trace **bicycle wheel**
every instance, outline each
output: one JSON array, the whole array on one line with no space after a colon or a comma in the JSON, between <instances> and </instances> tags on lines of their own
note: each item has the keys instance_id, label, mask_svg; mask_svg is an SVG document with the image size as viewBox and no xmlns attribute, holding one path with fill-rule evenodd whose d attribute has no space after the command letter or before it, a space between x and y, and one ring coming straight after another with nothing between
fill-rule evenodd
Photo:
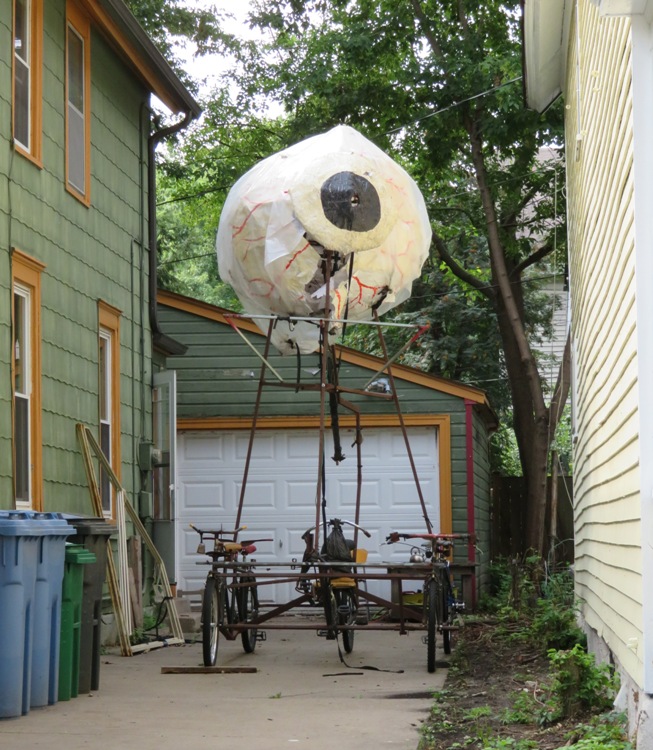
<instances>
[{"instance_id":1,"label":"bicycle wheel","mask_svg":"<svg viewBox=\"0 0 653 750\"><path fill-rule=\"evenodd\" d=\"M217 583L213 576L207 577L203 596L201 621L202 625L203 660L205 666L214 666L216 662L219 642L219 630L224 610L224 588Z\"/></svg>"},{"instance_id":2,"label":"bicycle wheel","mask_svg":"<svg viewBox=\"0 0 653 750\"><path fill-rule=\"evenodd\" d=\"M238 590L239 610L240 621L246 623L251 623L258 617L258 594L254 577L241 577L240 584L248 584ZM242 644L245 652L250 653L254 652L257 640L257 629L244 629L241 633Z\"/></svg>"},{"instance_id":3,"label":"bicycle wheel","mask_svg":"<svg viewBox=\"0 0 653 750\"><path fill-rule=\"evenodd\" d=\"M338 621L339 625L350 625L354 624L356 616L356 597L351 589L336 590L336 600L338 615ZM355 630L347 629L341 630L343 645L345 652L349 654L353 651Z\"/></svg>"},{"instance_id":4,"label":"bicycle wheel","mask_svg":"<svg viewBox=\"0 0 653 750\"><path fill-rule=\"evenodd\" d=\"M436 579L430 579L426 588L426 594L427 640L427 672L434 673L436 666L436 635L438 598L439 599L438 585Z\"/></svg>"}]
</instances>

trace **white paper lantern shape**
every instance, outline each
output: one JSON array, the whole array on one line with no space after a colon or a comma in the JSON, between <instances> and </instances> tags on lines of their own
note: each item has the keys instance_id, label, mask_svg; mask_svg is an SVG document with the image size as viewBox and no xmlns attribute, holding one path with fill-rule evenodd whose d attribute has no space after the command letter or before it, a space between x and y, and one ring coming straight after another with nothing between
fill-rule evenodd
<instances>
[{"instance_id":1,"label":"white paper lantern shape","mask_svg":"<svg viewBox=\"0 0 653 750\"><path fill-rule=\"evenodd\" d=\"M416 184L404 169L361 134L347 126L338 126L326 133L308 138L260 162L237 181L225 201L216 240L220 277L231 284L248 314L290 316L360 320L369 320L375 308L380 315L407 299L429 253L431 229L424 201ZM283 353L316 351L319 346L319 327L309 322L278 322L272 335L272 344ZM324 265L325 251L332 251L334 260L330 273L328 303ZM329 333L336 334L340 325L332 323ZM268 327L264 321L255 321L265 333Z\"/></svg>"}]
</instances>

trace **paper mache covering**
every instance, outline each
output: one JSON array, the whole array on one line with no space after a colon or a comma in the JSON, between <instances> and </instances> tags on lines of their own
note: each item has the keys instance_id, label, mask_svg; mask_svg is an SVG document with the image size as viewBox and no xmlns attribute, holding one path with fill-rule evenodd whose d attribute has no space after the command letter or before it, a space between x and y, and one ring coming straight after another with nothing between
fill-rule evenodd
<instances>
[{"instance_id":1,"label":"paper mache covering","mask_svg":"<svg viewBox=\"0 0 653 750\"><path fill-rule=\"evenodd\" d=\"M427 257L431 238L431 229L422 194L407 172L370 141L349 126L338 126L326 133L306 139L260 162L237 181L228 195L220 219L216 245L220 277L231 284L248 314L321 317L369 320L375 308L380 315L407 299ZM291 322L280 320L272 333L272 344L284 354L298 349L305 354L319 348L319 327L311 322ZM336 254L329 284L330 304L327 311L323 258L325 249ZM267 333L267 320L255 320L261 329ZM330 335L338 333L339 324L330 324ZM350 287L350 255L354 253Z\"/></svg>"}]
</instances>

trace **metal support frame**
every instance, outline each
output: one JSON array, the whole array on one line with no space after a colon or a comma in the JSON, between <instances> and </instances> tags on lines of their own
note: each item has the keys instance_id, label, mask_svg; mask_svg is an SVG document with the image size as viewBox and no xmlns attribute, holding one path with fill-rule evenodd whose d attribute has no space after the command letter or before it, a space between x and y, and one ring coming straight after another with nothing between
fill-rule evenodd
<instances>
[{"instance_id":1,"label":"metal support frame","mask_svg":"<svg viewBox=\"0 0 653 750\"><path fill-rule=\"evenodd\" d=\"M418 330L394 356L389 357L382 329L385 324L380 322L375 311L373 320L363 323L376 326L385 361L384 365L362 389L341 386L337 379L337 367L332 383L328 375L328 360L330 356L335 360L334 348L328 343L328 332L331 322L362 322L331 318L327 308L323 317L306 319L320 325L320 384L286 383L268 362L273 329L277 320L300 320L304 318L273 316L254 316L269 320L263 355L256 351L261 367L235 524L235 530L240 527L246 495L248 477L264 387L278 387L319 392L319 435L315 503L315 517L314 552L320 549L321 536L327 536L321 516L321 504L324 487L322 465L327 424L327 396L335 399L337 404L354 414L356 429L357 488L354 523L360 524L362 483L361 420L360 408L342 397L343 393L393 401L398 417L419 498L427 532L432 534L432 528L416 468L392 373L392 363L427 330L429 326L401 325ZM225 578L229 586L238 586L233 582L235 573L251 571L256 578L258 586L314 580L316 576L334 578L345 576L356 580L357 594L361 599L386 609L399 623L380 623L345 626L350 629L369 629L398 630L402 633L422 627L414 623L421 620L421 610L389 601L368 592L365 585L368 580L398 580L401 589L401 580L424 580L426 570L424 566L414 565L415 571L406 571L407 565L402 565L403 573L388 573L388 565L358 564L352 562L346 575L333 570L333 564L313 564L309 573L294 572L297 566L282 563L265 565L266 571L253 571L253 563L214 564L214 574ZM230 636L263 625L270 629L298 628L298 623L274 623L270 621L294 608L311 604L311 595L303 594L287 602L260 613L254 622L229 625ZM386 373L391 385L391 394L371 392L365 389L380 373ZM329 305L333 253L325 250L324 263L326 292L325 299ZM277 381L266 379L266 370L271 370ZM320 625L303 623L301 627L315 629ZM354 545L358 545L358 529L354 533ZM228 316L236 319L244 316L235 314Z\"/></svg>"}]
</instances>

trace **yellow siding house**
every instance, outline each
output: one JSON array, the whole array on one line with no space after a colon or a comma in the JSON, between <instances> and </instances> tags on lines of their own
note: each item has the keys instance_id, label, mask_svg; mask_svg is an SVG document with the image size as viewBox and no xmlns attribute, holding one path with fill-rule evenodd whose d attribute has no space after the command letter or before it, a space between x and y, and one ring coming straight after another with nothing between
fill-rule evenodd
<instances>
[{"instance_id":1,"label":"yellow siding house","mask_svg":"<svg viewBox=\"0 0 653 750\"><path fill-rule=\"evenodd\" d=\"M560 95L564 96L572 334L574 358L574 495L576 591L581 603L580 613L592 649L600 659L612 661L621 674L622 688L617 702L628 711L631 733L641 748L653 748L653 395L653 129L653 0L523 0L525 89L528 106L543 111Z\"/></svg>"}]
</instances>

